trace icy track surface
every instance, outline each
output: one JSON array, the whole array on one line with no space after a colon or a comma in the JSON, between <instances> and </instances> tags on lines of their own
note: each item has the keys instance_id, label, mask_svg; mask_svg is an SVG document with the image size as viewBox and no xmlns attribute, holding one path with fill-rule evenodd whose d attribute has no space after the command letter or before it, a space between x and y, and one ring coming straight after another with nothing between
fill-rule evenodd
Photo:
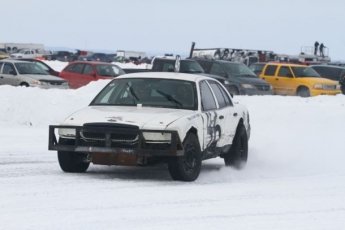
<instances>
[{"instance_id":1,"label":"icy track surface","mask_svg":"<svg viewBox=\"0 0 345 230\"><path fill-rule=\"evenodd\" d=\"M199 178L193 183L178 182L171 180L166 166L149 167L97 166L92 164L86 174L70 174L62 172L58 164L56 152L48 150L48 125L58 124L69 114L88 105L91 100L108 81L100 81L76 90L44 90L5 86L0 87L0 229L13 230L21 229L45 230L62 229L67 230L86 229L199 229L284 230L299 229L321 230L345 229L345 121L345 95L321 96L310 98L272 96L236 96L235 101L245 104L249 109L252 128L252 134L249 143L249 157L246 169L239 171L226 168L221 158L204 161Z\"/></svg>"}]
</instances>

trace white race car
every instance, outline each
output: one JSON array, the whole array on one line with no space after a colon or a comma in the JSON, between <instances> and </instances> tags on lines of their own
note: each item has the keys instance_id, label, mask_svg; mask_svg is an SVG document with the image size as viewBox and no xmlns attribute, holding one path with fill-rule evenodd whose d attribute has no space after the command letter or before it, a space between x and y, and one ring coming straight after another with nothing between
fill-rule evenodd
<instances>
[{"instance_id":1,"label":"white race car","mask_svg":"<svg viewBox=\"0 0 345 230\"><path fill-rule=\"evenodd\" d=\"M245 106L234 103L227 90L216 80L202 75L190 74L155 72L140 73L128 74L116 78L101 90L88 107L69 116L60 126L49 126L49 150L57 150L59 163L62 170L66 172L85 172L88 168L90 163L104 165L153 165L159 163L167 163L170 174L174 180L195 181L200 173L202 160L218 157L223 157L226 165L240 169L246 164L248 153L248 141L250 134L249 112ZM55 132L58 128L59 140L57 140Z\"/></svg>"}]
</instances>

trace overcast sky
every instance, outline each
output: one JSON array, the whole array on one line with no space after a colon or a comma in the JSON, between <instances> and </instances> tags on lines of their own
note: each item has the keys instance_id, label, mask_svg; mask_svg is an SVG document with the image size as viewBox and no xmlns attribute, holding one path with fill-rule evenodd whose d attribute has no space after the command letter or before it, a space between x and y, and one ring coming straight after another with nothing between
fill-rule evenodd
<instances>
[{"instance_id":1,"label":"overcast sky","mask_svg":"<svg viewBox=\"0 0 345 230\"><path fill-rule=\"evenodd\" d=\"M0 42L41 43L48 47L64 47L95 50L105 50L114 51L122 49L127 50L181 54L189 54L191 42L196 42L196 48L209 48L220 47L271 50L277 53L298 54L303 46L313 46L316 40L329 48L329 56L333 59L345 59L345 35L344 24L345 0L239 0L235 1L223 0L143 0L100 0L96 1L82 0L60 0L56 1L38 0L0 0L1 38Z\"/></svg>"}]
</instances>

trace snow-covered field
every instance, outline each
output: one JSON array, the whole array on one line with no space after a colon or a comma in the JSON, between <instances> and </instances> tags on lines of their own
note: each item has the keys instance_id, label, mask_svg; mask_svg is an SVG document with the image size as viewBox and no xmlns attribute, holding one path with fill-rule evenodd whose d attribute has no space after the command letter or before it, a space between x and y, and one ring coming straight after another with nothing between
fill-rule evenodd
<instances>
[{"instance_id":1,"label":"snow-covered field","mask_svg":"<svg viewBox=\"0 0 345 230\"><path fill-rule=\"evenodd\" d=\"M24 229L43 230L62 229L66 230L89 229L221 229L289 230L345 229L345 95L329 96L321 96L309 98L274 96L236 96L235 101L245 104L248 108L251 116L252 134L249 143L249 157L246 169L239 171L226 168L221 158L204 161L199 179L191 183L172 181L165 166L155 167L91 166L85 174L69 174L62 172L58 164L56 152L48 150L48 125L59 124L67 115L86 106L107 81L103 80L88 85L77 90L45 90L5 86L0 87L0 230ZM55 70L61 70L66 63L48 62Z\"/></svg>"}]
</instances>

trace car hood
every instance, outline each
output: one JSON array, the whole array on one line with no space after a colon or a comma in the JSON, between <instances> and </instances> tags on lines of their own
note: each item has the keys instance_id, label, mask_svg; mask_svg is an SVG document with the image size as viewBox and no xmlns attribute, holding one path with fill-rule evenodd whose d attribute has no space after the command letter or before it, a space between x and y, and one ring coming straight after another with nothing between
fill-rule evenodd
<instances>
[{"instance_id":1,"label":"car hood","mask_svg":"<svg viewBox=\"0 0 345 230\"><path fill-rule=\"evenodd\" d=\"M326 78L314 77L302 77L298 78L295 79L299 79L302 82L308 82L316 84L330 84L334 85L335 84L340 84L336 81L334 81Z\"/></svg>"},{"instance_id":2,"label":"car hood","mask_svg":"<svg viewBox=\"0 0 345 230\"><path fill-rule=\"evenodd\" d=\"M194 115L197 111L175 109L161 108L146 107L132 106L90 106L77 112L68 117L61 125L66 125L81 126L85 123L98 123L96 122L105 123L116 123L136 125L141 129L150 129L150 127L159 127L162 129L164 129L170 124L176 120L186 116Z\"/></svg>"},{"instance_id":3,"label":"car hood","mask_svg":"<svg viewBox=\"0 0 345 230\"><path fill-rule=\"evenodd\" d=\"M65 81L65 80L59 77L56 77L51 75L47 75L33 74L21 74L21 76L25 76L36 80L48 80L61 81Z\"/></svg>"},{"instance_id":4,"label":"car hood","mask_svg":"<svg viewBox=\"0 0 345 230\"><path fill-rule=\"evenodd\" d=\"M254 77L256 78L248 77L238 77L237 79L241 81L242 83L246 83L255 85L258 84L265 85L269 85L269 83L264 80L260 78Z\"/></svg>"}]
</instances>

